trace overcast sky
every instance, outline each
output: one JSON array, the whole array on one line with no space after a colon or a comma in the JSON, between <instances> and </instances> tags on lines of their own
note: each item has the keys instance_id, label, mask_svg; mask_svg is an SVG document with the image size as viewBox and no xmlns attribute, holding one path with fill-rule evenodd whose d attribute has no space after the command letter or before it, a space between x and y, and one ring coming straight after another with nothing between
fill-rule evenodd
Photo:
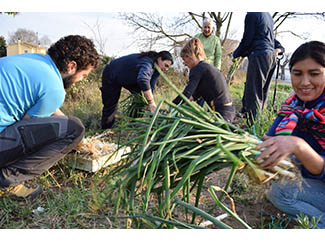
<instances>
[{"instance_id":1,"label":"overcast sky","mask_svg":"<svg viewBox=\"0 0 325 242\"><path fill-rule=\"evenodd\" d=\"M16 0L6 1L8 5L0 8L1 11L18 11L20 13L14 17L8 15L0 14L0 34L7 39L9 34L14 32L19 28L23 28L37 32L40 38L45 35L49 37L52 42L56 41L61 37L71 34L79 34L84 35L90 38L95 38L90 28L95 26L96 21L100 23L102 37L107 40L106 45L105 53L110 56L119 56L140 51L139 47L134 40L133 29L127 26L126 23L118 18L118 12L129 11L150 11L163 12L167 15L172 15L178 12L201 10L202 6L197 6L197 0L194 10L191 1L178 0L176 5L172 8L169 7L173 1L169 0L155 1L123 1L125 0L105 1L97 0L87 1L88 5L82 3L82 1L68 1L58 0L51 2L51 5L42 6L44 2L40 2L39 7L36 12L30 12L32 8L31 0L27 1L22 1L22 5L16 3ZM325 40L325 22L310 17L305 19L287 20L281 28L282 31L289 30L293 31L299 34L305 33L309 36L308 40ZM239 40L241 39L244 27L244 20L246 8L250 11L257 11L256 6L252 5L244 6L235 4L237 1L227 1L233 3L229 10L234 11L231 27L231 38ZM288 34L282 34L277 37L282 44L286 48L287 52L291 52L305 41ZM257 7L263 11L269 11L273 12L278 0L272 2L275 6ZM324 10L309 9L304 7L305 11L319 12ZM203 2L211 4L210 0ZM213 6L219 1L215 0ZM281 11L286 9L281 6ZM262 1L252 1L260 3ZM308 1L313 7L312 2ZM115 5L111 4L115 1ZM212 10L209 6L208 10ZM183 4L185 1L187 5Z\"/></svg>"}]
</instances>

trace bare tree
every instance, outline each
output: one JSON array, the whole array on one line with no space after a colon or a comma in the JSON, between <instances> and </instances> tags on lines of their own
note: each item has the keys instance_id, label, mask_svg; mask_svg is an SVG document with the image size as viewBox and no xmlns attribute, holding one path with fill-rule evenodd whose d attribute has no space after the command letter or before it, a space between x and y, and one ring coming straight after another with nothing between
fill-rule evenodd
<instances>
[{"instance_id":1,"label":"bare tree","mask_svg":"<svg viewBox=\"0 0 325 242\"><path fill-rule=\"evenodd\" d=\"M186 38L192 37L188 33L191 26L187 25L192 21L186 14L182 13L178 16L171 18L159 15L158 13L150 13L141 12L137 13L120 13L120 18L125 21L129 26L134 27L134 33L137 34L136 39L144 43L141 47L147 49L156 45L161 45L166 46L173 47L180 44Z\"/></svg>"},{"instance_id":2,"label":"bare tree","mask_svg":"<svg viewBox=\"0 0 325 242\"><path fill-rule=\"evenodd\" d=\"M39 41L38 42L38 37L36 32L22 28L20 28L15 31L16 32L10 33L9 34L9 38L8 43L10 44L17 43L19 39L20 40L23 42L29 43L35 45L37 45Z\"/></svg>"},{"instance_id":3,"label":"bare tree","mask_svg":"<svg viewBox=\"0 0 325 242\"><path fill-rule=\"evenodd\" d=\"M298 12L286 12L282 13L278 12L274 12L272 17L274 20L275 25L275 29L273 30L277 31L279 27L283 24L284 21L288 19L292 19L303 16L309 16L320 19L325 20L325 12L317 12L313 13L303 12L304 13Z\"/></svg>"},{"instance_id":4,"label":"bare tree","mask_svg":"<svg viewBox=\"0 0 325 242\"><path fill-rule=\"evenodd\" d=\"M96 44L101 55L105 56L105 50L108 39L104 37L103 38L102 31L103 26L101 21L97 18L97 19L94 25L92 25L92 26L85 22L84 23L90 30L92 33L94 37L94 41Z\"/></svg>"},{"instance_id":5,"label":"bare tree","mask_svg":"<svg viewBox=\"0 0 325 242\"><path fill-rule=\"evenodd\" d=\"M321 20L325 20L325 12L306 13L296 12L284 12L282 13L278 12L274 12L272 16L272 17L274 21L274 30L276 34L286 34L288 33L296 37L306 40L308 39L309 35L308 33L298 33L294 32L291 30L280 29L280 28L286 20L287 21L303 17L309 17L316 18Z\"/></svg>"},{"instance_id":6,"label":"bare tree","mask_svg":"<svg viewBox=\"0 0 325 242\"><path fill-rule=\"evenodd\" d=\"M228 34L231 21L233 13L231 12L223 12L225 13L219 12L206 12L198 13L188 12L188 13L192 18L199 28L200 30L202 27L201 23L202 23L204 18L207 17L209 17L213 19L215 23L216 27L216 31L215 34L221 39L221 32L223 25L224 27L225 22L227 22L227 26L224 37L222 40L222 45L226 39Z\"/></svg>"},{"instance_id":7,"label":"bare tree","mask_svg":"<svg viewBox=\"0 0 325 242\"><path fill-rule=\"evenodd\" d=\"M126 21L129 26L134 27L134 32L138 34L136 39L149 46L159 45L169 46L172 48L184 44L184 39L192 37L192 33L202 28L203 18L208 16L212 18L216 25L216 35L220 37L222 27L227 20L227 28L223 41L227 38L232 15L231 12L222 13L220 12L207 12L197 13L191 12L185 13L181 13L173 17L162 16L157 13L145 13L141 12L139 13L121 13L120 18Z\"/></svg>"},{"instance_id":8,"label":"bare tree","mask_svg":"<svg viewBox=\"0 0 325 242\"><path fill-rule=\"evenodd\" d=\"M50 46L51 42L50 38L46 35L45 35L40 38L38 32L35 32L35 31L22 28L20 28L15 31L16 32L10 33L9 32L9 37L8 44L10 44L17 43L19 39L22 42L28 43L36 46L40 44L42 48L47 48Z\"/></svg>"},{"instance_id":9,"label":"bare tree","mask_svg":"<svg viewBox=\"0 0 325 242\"><path fill-rule=\"evenodd\" d=\"M39 43L42 48L47 48L45 49L49 48L52 42L48 36L46 35L42 36L39 40Z\"/></svg>"},{"instance_id":10,"label":"bare tree","mask_svg":"<svg viewBox=\"0 0 325 242\"><path fill-rule=\"evenodd\" d=\"M179 51L178 47L183 46L186 39L190 38L202 28L203 17L211 17L214 21L216 28L215 34L220 38L223 49L222 71L227 72L232 62L228 54L232 52L238 44L238 42L230 42L228 41L231 29L231 23L234 13L230 12L202 12L198 13L192 12L182 13L176 14L173 18L166 16L162 16L157 13L121 13L120 18L126 22L130 26L134 28L135 40L140 47L147 50L160 45L166 47L167 45L170 49L174 49L175 55L177 58ZM286 30L282 27L284 22L300 17L306 17L310 16L325 20L325 13L319 13L279 12L275 12L272 17L274 18L276 34L292 34L300 38L306 39L308 37L306 33L295 33L290 30ZM182 69L182 62L178 63L176 59L175 67L176 65L177 69Z\"/></svg>"},{"instance_id":11,"label":"bare tree","mask_svg":"<svg viewBox=\"0 0 325 242\"><path fill-rule=\"evenodd\" d=\"M196 12L180 13L173 18L161 15L157 13L146 13L140 12L138 13L121 13L120 18L126 21L129 26L134 27L134 31L137 35L136 40L141 42L143 46L153 46L161 44L167 46L174 47L184 43L184 39L192 37L192 33L202 28L202 21L204 17L210 17L214 20L216 27L216 35L220 38L223 45L228 37L233 14L232 12L206 12L194 13ZM274 12L272 17L273 17L275 24L275 29L276 33L289 33L301 38L306 38L306 34L299 33L295 33L289 30L280 29L284 22L300 17L313 17L325 20L325 13L323 12L310 13L290 12Z\"/></svg>"}]
</instances>

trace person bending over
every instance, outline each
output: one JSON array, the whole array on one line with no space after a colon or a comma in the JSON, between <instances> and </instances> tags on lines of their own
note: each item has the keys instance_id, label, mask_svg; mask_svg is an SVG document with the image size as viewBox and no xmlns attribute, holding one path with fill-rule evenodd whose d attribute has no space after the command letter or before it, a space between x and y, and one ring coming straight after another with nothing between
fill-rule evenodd
<instances>
[{"instance_id":1,"label":"person bending over","mask_svg":"<svg viewBox=\"0 0 325 242\"><path fill-rule=\"evenodd\" d=\"M190 69L189 78L189 82L182 93L191 100L197 100L201 98L216 112L219 112L224 119L229 122L232 122L235 116L235 110L232 104L232 99L226 83L226 81L222 73L215 67L204 61L205 55L201 40L194 38L187 42L181 51L181 56L186 66ZM172 101L176 104L179 104L182 99L178 96Z\"/></svg>"},{"instance_id":2,"label":"person bending over","mask_svg":"<svg viewBox=\"0 0 325 242\"><path fill-rule=\"evenodd\" d=\"M0 196L10 196L20 199L33 197L39 194L42 189L40 184L28 186L26 182L33 179L41 174L62 158L76 146L82 140L85 129L79 118L64 115L60 108L65 98L65 89L84 78L90 71L98 66L99 56L92 41L79 35L70 35L60 39L49 48L46 55L28 53L0 58L0 189Z\"/></svg>"},{"instance_id":3,"label":"person bending over","mask_svg":"<svg viewBox=\"0 0 325 242\"><path fill-rule=\"evenodd\" d=\"M122 87L127 89L132 93L139 93L143 92L144 95L149 104L150 110L152 112L156 111L156 106L153 95L154 87L159 76L158 72L154 67L154 62L158 65L162 71L166 71L173 63L172 55L167 51L162 51L158 53L154 51L149 51L140 53L132 54L112 60L104 69L102 77L102 85L101 89L103 106L101 125L102 129L111 129L114 123Z\"/></svg>"}]
</instances>

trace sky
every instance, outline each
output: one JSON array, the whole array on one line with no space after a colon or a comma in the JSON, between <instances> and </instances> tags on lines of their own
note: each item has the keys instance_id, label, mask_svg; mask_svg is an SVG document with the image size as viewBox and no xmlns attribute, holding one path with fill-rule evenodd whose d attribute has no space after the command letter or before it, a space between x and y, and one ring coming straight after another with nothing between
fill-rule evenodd
<instances>
[{"instance_id":1,"label":"sky","mask_svg":"<svg viewBox=\"0 0 325 242\"><path fill-rule=\"evenodd\" d=\"M9 33L13 33L19 28L23 28L37 32L40 38L45 35L53 42L64 36L71 34L80 34L93 39L96 38L91 30L95 26L96 22L100 24L102 37L106 39L105 54L116 57L136 52L141 51L135 40L133 33L134 29L126 25L118 16L118 12L155 11L163 15L171 16L180 12L191 11L207 11L200 6L197 3L193 10L193 4L182 4L184 0L179 0L177 6L171 0L159 1L151 1L141 0L135 1L115 0L115 5L111 5L113 1L105 1L97 0L87 1L87 5L81 1L76 2L70 1L56 0L55 4L43 6L42 2L37 5L39 7L35 9L33 4L26 4L34 1L23 1L19 3L15 0L11 0L7 6L1 6L0 11L17 11L20 13L14 17L10 15L0 14L0 35L8 39ZM299 34L308 33L309 37L307 40L325 40L325 22L309 17L310 18L298 19L293 21L287 20L280 29L283 31L293 31ZM277 10L273 6L261 7L253 4L237 5L235 1L230 1L231 5L222 6L226 9L216 10L219 11L234 11L231 27L231 38L240 40L243 35L245 11L258 11L268 11L273 12ZM280 34L277 38L282 44L286 48L286 52L292 52L301 44L306 41L289 34ZM298 11L321 12L318 8L312 9L306 8L307 4L303 9L299 9L300 6L294 6ZM217 3L209 0L204 2L213 6ZM281 11L285 11L286 7L281 7ZM168 8L171 4L174 8ZM276 3L279 0L276 0L272 3ZM186 3L191 3L191 1L186 1ZM312 5L312 1L307 1ZM211 6L207 9L211 11ZM254 3L259 1L250 1Z\"/></svg>"}]
</instances>

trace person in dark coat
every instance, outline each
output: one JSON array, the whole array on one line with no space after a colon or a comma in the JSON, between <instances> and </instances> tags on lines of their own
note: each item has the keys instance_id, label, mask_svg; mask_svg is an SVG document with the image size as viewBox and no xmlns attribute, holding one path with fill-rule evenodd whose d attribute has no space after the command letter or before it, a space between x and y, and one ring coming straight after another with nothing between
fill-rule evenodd
<instances>
[{"instance_id":1,"label":"person in dark coat","mask_svg":"<svg viewBox=\"0 0 325 242\"><path fill-rule=\"evenodd\" d=\"M204 49L201 41L197 38L193 38L186 43L181 52L181 56L186 66L190 69L189 78L189 82L183 92L184 95L191 100L195 101L201 98L215 111L220 113L225 120L229 122L233 121L235 114L235 110L232 104L232 99L225 79L222 73L214 66L204 61L205 57ZM178 104L183 100L178 96L172 101L176 104Z\"/></svg>"},{"instance_id":2,"label":"person in dark coat","mask_svg":"<svg viewBox=\"0 0 325 242\"><path fill-rule=\"evenodd\" d=\"M276 64L276 55L280 52L284 52L284 49L281 45L275 38L273 29L274 27L274 23L270 14L266 12L247 12L245 19L245 27L243 36L238 48L234 51L233 56L234 59L240 57L248 57L249 62L247 72L244 93L242 100L242 108L241 113L247 115L251 124L252 124L256 116L258 108L262 113L266 105L268 91L275 68Z\"/></svg>"},{"instance_id":3,"label":"person in dark coat","mask_svg":"<svg viewBox=\"0 0 325 242\"><path fill-rule=\"evenodd\" d=\"M173 63L172 55L167 51L162 51L158 53L154 51L149 51L140 53L132 54L112 60L104 69L102 77L102 85L101 89L103 106L101 125L102 129L111 129L114 123L121 91L123 86L132 93L139 93L143 92L144 96L149 103L150 111L153 112L156 110L156 106L153 95L154 87L159 76L158 72L154 67L154 62L158 65L162 71L166 71Z\"/></svg>"}]
</instances>

